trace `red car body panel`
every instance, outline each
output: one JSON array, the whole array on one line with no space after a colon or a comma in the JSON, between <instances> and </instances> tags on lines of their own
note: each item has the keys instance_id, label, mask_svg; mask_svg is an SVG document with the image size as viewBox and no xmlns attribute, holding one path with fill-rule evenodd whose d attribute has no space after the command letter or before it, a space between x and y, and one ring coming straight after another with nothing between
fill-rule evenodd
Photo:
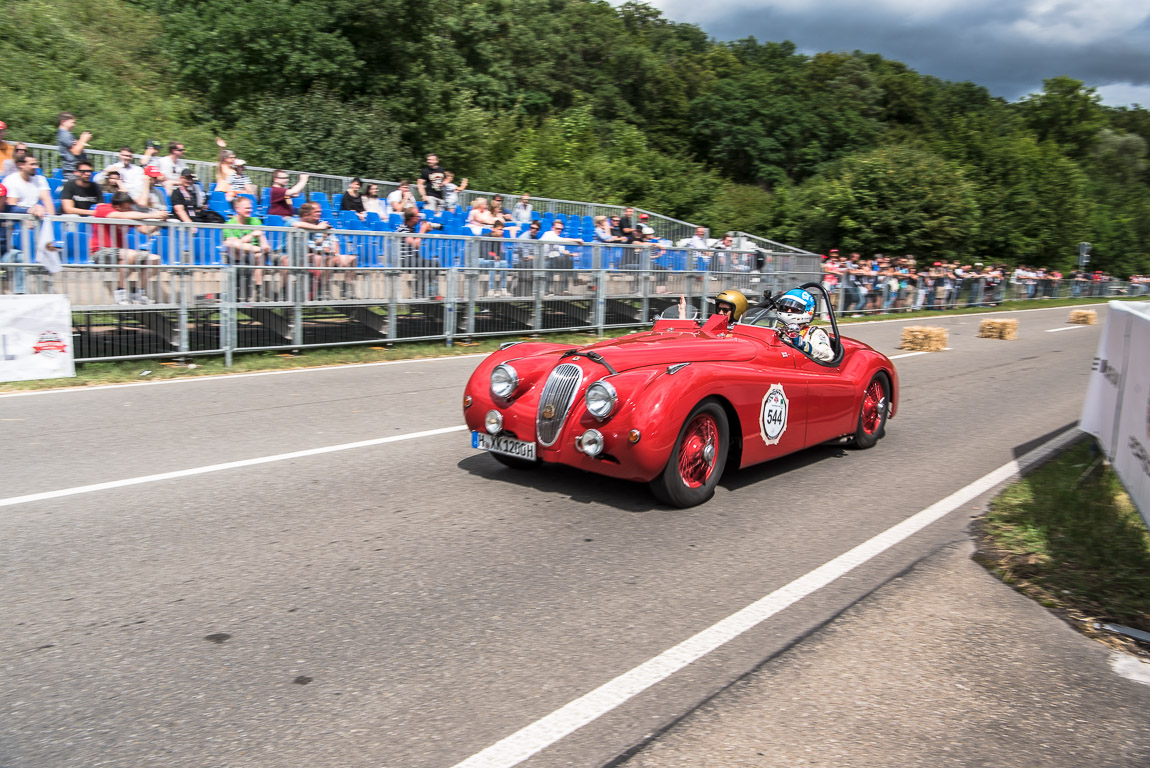
<instances>
[{"instance_id":1,"label":"red car body panel","mask_svg":"<svg viewBox=\"0 0 1150 768\"><path fill-rule=\"evenodd\" d=\"M727 413L738 467L747 467L855 432L865 388L875 374L883 370L890 380L890 416L897 412L898 378L891 360L865 344L843 337L843 359L834 368L818 364L782 342L771 328L743 324L728 330L722 317L712 317L703 327L692 321L659 321L648 331L580 347L545 343L519 343L492 354L473 373L466 388L464 413L469 429L483 432L486 413L494 408L503 415L503 433L536 444L536 456L544 462L564 464L600 474L642 482L650 481L663 471L688 415L697 404L710 397L719 401ZM579 366L582 377L558 437L549 448L538 441L537 416L543 388L552 370L563 361ZM586 410L583 396L589 384L602 379L611 382L618 395L615 410L602 422ZM785 425L776 442L768 439L762 422L765 398L772 385L780 385L787 401ZM491 371L502 362L514 367L520 380L517 389L507 401L494 397L490 387ZM596 429L604 436L604 451L591 459L577 448L576 439L589 429ZM638 443L627 440L632 429L640 432ZM601 354L602 363L588 358L587 352Z\"/></svg>"}]
</instances>

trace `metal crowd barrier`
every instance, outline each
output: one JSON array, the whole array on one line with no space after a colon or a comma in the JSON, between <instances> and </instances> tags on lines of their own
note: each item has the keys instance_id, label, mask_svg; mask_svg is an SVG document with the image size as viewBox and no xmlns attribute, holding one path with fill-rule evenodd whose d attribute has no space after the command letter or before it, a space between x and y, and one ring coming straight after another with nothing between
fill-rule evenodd
<instances>
[{"instance_id":1,"label":"metal crowd barrier","mask_svg":"<svg viewBox=\"0 0 1150 768\"><path fill-rule=\"evenodd\" d=\"M0 293L65 293L72 303L77 361L222 354L229 364L234 352L430 340L447 341L484 336L642 327L684 295L706 315L706 298L728 288L742 289L753 302L766 290L781 291L820 276L819 259L808 254L754 250L704 251L650 244L633 246L426 234L417 248L407 243L408 234L357 230L304 231L298 228L130 221L80 216L48 216L43 226L51 227L49 253L37 252L41 223L27 215L0 214Z\"/></svg>"},{"instance_id":2,"label":"metal crowd barrier","mask_svg":"<svg viewBox=\"0 0 1150 768\"><path fill-rule=\"evenodd\" d=\"M888 279L873 285L860 286L839 276L832 283L823 278L824 285L832 296L838 313L845 316L857 316L914 311L949 310L971 307L993 307L1006 301L1034 299L1097 298L1104 299L1125 296L1150 296L1150 283L1132 283L1115 280L1098 281L1085 279L1055 278L1015 278L1012 274L999 278L981 276L956 279L946 284L925 286L921 281L913 286L901 279L896 290Z\"/></svg>"}]
</instances>

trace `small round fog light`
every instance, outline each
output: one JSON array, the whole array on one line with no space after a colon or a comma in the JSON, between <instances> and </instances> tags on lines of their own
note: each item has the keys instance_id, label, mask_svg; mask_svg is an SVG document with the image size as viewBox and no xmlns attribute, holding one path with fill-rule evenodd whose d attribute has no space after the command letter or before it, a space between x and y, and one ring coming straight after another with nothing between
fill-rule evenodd
<instances>
[{"instance_id":1,"label":"small round fog light","mask_svg":"<svg viewBox=\"0 0 1150 768\"><path fill-rule=\"evenodd\" d=\"M580 436L577 443L577 448L590 457L596 457L603 451L604 445L604 439L602 434L597 430L593 429L589 429Z\"/></svg>"},{"instance_id":2,"label":"small round fog light","mask_svg":"<svg viewBox=\"0 0 1150 768\"><path fill-rule=\"evenodd\" d=\"M638 443L640 441L641 435L640 431L636 429L629 430L628 439L629 443L634 444Z\"/></svg>"},{"instance_id":3,"label":"small round fog light","mask_svg":"<svg viewBox=\"0 0 1150 768\"><path fill-rule=\"evenodd\" d=\"M463 399L463 404L465 408L469 408L473 402L471 395L465 395Z\"/></svg>"},{"instance_id":4,"label":"small round fog light","mask_svg":"<svg viewBox=\"0 0 1150 768\"><path fill-rule=\"evenodd\" d=\"M491 410L487 412L485 419L485 428L488 433L494 435L498 434L502 430L503 424L503 418L501 413L496 410Z\"/></svg>"}]
</instances>

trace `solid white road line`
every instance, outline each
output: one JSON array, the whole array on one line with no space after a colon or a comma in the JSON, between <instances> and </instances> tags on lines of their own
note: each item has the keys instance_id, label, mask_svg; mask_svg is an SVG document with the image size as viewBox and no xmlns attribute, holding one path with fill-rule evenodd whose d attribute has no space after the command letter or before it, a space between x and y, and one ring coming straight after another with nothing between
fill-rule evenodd
<instances>
[{"instance_id":1,"label":"solid white road line","mask_svg":"<svg viewBox=\"0 0 1150 768\"><path fill-rule=\"evenodd\" d=\"M330 453L461 431L467 429L466 425L455 426L331 446L309 449L287 453L138 477L21 496L0 499L0 507L8 506L136 485L204 474L208 473Z\"/></svg>"},{"instance_id":2,"label":"solid white road line","mask_svg":"<svg viewBox=\"0 0 1150 768\"><path fill-rule=\"evenodd\" d=\"M621 704L873 558L1056 451L1081 435L1077 429L1071 429L1018 460L1006 464L938 502L764 597L752 604L489 747L457 764L454 768L511 768L617 707Z\"/></svg>"},{"instance_id":3,"label":"solid white road line","mask_svg":"<svg viewBox=\"0 0 1150 768\"><path fill-rule=\"evenodd\" d=\"M916 356L919 355L931 354L927 351L917 351L913 352L905 353L888 357L888 359L892 360Z\"/></svg>"},{"instance_id":4,"label":"solid white road line","mask_svg":"<svg viewBox=\"0 0 1150 768\"><path fill-rule=\"evenodd\" d=\"M117 384L69 387L2 394L0 399L63 393L87 392L132 387L150 387L160 385L208 381L226 381L256 377L375 367L438 362L479 357L484 357L488 353L475 353L438 357L364 363L343 364L237 374L214 374L194 376L186 378L145 381Z\"/></svg>"},{"instance_id":5,"label":"solid white road line","mask_svg":"<svg viewBox=\"0 0 1150 768\"><path fill-rule=\"evenodd\" d=\"M1086 325L1071 325L1052 329L1048 329L1044 332L1057 332L1076 329L1090 327Z\"/></svg>"}]
</instances>

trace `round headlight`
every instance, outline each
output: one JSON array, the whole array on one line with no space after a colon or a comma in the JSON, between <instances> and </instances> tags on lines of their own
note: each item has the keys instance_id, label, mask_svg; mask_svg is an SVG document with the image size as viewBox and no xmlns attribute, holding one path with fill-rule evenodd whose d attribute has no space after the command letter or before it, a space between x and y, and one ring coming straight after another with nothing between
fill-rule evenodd
<instances>
[{"instance_id":1,"label":"round headlight","mask_svg":"<svg viewBox=\"0 0 1150 768\"><path fill-rule=\"evenodd\" d=\"M485 429L490 434L495 435L502 431L503 425L503 418L501 413L496 410L489 410L485 417Z\"/></svg>"},{"instance_id":2,"label":"round headlight","mask_svg":"<svg viewBox=\"0 0 1150 768\"><path fill-rule=\"evenodd\" d=\"M617 400L617 393L613 386L607 381L598 381L593 383L588 387L585 397L586 408L593 416L600 420L606 419L613 411Z\"/></svg>"},{"instance_id":3,"label":"round headlight","mask_svg":"<svg viewBox=\"0 0 1150 768\"><path fill-rule=\"evenodd\" d=\"M499 398L508 398L514 393L518 386L519 381L517 373L514 368L507 364L500 364L495 367L492 372L490 381L492 394Z\"/></svg>"},{"instance_id":4,"label":"round headlight","mask_svg":"<svg viewBox=\"0 0 1150 768\"><path fill-rule=\"evenodd\" d=\"M577 448L588 456L593 458L599 455L604 449L604 440L603 436L598 430L590 429L583 433L577 440Z\"/></svg>"}]
</instances>

